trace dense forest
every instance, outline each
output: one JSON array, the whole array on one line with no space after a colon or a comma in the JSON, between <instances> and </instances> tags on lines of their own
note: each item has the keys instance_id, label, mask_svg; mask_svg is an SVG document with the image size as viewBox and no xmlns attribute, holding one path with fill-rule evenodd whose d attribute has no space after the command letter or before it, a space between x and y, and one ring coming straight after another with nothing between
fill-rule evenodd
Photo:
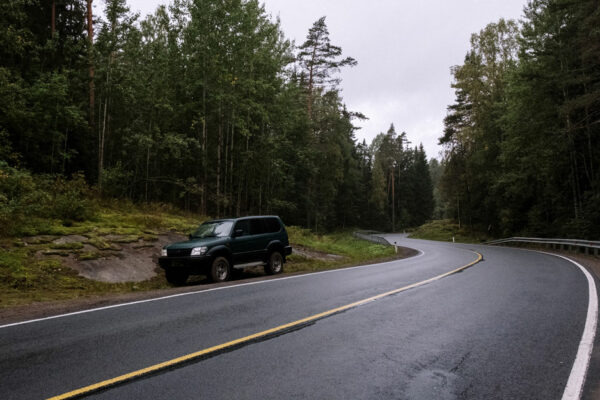
<instances>
[{"instance_id":1,"label":"dense forest","mask_svg":"<svg viewBox=\"0 0 600 400\"><path fill-rule=\"evenodd\" d=\"M600 238L600 4L594 0L533 0L525 7L523 19L519 23L503 20L490 24L471 38L471 50L465 55L464 64L452 68L455 102L448 107L444 132L439 141L445 148L438 188L442 203L436 211L457 219L459 223L487 231L496 237L517 234Z\"/></svg>"},{"instance_id":2,"label":"dense forest","mask_svg":"<svg viewBox=\"0 0 600 400\"><path fill-rule=\"evenodd\" d=\"M280 214L287 224L298 224L316 230L355 227L394 229L420 225L431 217L434 208L431 179L423 146L410 146L404 132L397 133L393 124L370 144L356 142L354 120L367 117L346 108L340 93L339 70L357 65L357 61L342 54L342 49L331 43L324 16L308 29L306 40L298 46L286 39L279 26L256 0L174 0L143 19L131 12L125 0L104 0L102 15L92 15L92 0L10 0L0 2L0 204L1 234L14 233L18 220L37 213L66 220L84 218L86 198L114 198L142 202L163 202L212 217L252 214Z\"/></svg>"},{"instance_id":3,"label":"dense forest","mask_svg":"<svg viewBox=\"0 0 600 400\"><path fill-rule=\"evenodd\" d=\"M19 220L31 214L67 219L84 218L87 199L125 199L140 203L161 202L212 217L254 214L279 214L287 222L319 230L354 227L396 230L419 225L431 218L454 218L460 225L492 236L525 235L600 238L600 7L595 0L529 0L520 22L501 20L473 35L463 64L451 68L455 100L449 107L439 142L444 148L442 160L428 160L422 146L413 146L393 124L370 143L356 141L356 120L369 117L347 108L342 99L339 72L358 63L330 41L325 16L314 22L301 45L289 41L258 0L175 0L144 18L131 12L125 0L95 0L104 11L92 16L92 0L9 0L0 3L0 234L10 234Z\"/></svg>"}]
</instances>

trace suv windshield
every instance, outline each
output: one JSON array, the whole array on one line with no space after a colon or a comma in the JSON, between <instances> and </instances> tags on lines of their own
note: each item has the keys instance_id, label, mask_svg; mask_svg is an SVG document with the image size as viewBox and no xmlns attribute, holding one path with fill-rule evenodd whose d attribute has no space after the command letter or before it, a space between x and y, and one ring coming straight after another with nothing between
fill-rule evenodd
<instances>
[{"instance_id":1,"label":"suv windshield","mask_svg":"<svg viewBox=\"0 0 600 400\"><path fill-rule=\"evenodd\" d=\"M231 230L233 223L232 221L212 221L210 222L206 222L199 226L196 231L191 236L195 238L218 237L224 237L228 236Z\"/></svg>"}]
</instances>

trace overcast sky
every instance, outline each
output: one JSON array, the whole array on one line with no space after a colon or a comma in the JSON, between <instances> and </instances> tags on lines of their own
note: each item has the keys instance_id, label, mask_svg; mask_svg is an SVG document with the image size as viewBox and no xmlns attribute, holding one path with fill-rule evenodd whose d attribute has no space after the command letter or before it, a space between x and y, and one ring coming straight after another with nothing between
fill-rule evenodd
<instances>
[{"instance_id":1,"label":"overcast sky","mask_svg":"<svg viewBox=\"0 0 600 400\"><path fill-rule=\"evenodd\" d=\"M390 123L394 123L397 132L405 131L414 146L422 142L429 157L437 157L441 149L437 144L437 138L441 135L447 106L453 102L454 94L451 86L450 66L461 64L469 47L469 35L482 29L486 24L501 19L520 19L526 0L272 0L264 0L266 11L275 18L279 15L283 33L299 45L304 42L308 30L319 17L325 16L332 44L342 47L344 55L354 57L359 65L342 71L342 96L349 110L363 112L370 120L355 123L363 128L356 133L357 139L371 141L378 133L387 131ZM168 4L168 0L128 0L131 9L144 15L152 11L160 4Z\"/></svg>"}]
</instances>

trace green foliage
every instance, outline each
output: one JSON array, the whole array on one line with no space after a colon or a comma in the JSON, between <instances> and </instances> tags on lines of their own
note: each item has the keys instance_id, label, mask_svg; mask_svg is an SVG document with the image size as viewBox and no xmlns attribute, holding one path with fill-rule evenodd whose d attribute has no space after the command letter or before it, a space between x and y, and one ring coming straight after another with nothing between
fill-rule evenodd
<instances>
[{"instance_id":1,"label":"green foliage","mask_svg":"<svg viewBox=\"0 0 600 400\"><path fill-rule=\"evenodd\" d=\"M394 175L387 169L372 173L374 154L369 154L367 144L356 144L354 120L366 118L360 113L348 110L342 101L338 71L357 64L330 40L324 16L311 26L305 42L297 48L283 36L278 20L273 20L258 1L174 0L170 6L161 6L142 19L131 11L125 0L105 0L103 14L95 16L93 46L88 42L84 0L56 3L56 32L50 32L50 2L39 0L15 0L0 6L0 82L0 159L20 171L31 171L31 196L46 196L45 201L27 201L1 206L0 219L7 221L0 235L15 233L64 233L95 217L97 207L91 199L95 197L133 203L170 203L189 212L218 217L253 214L279 214L286 221L320 231L360 225L386 227L413 225L423 218L408 192L417 191L423 170L402 174L412 167L398 164ZM386 187L391 174L404 195L392 198ZM162 221L130 221L133 226L144 225L150 229ZM376 188L377 206L371 211L370 187ZM174 220L169 227L179 230L187 227ZM413 151L404 148L399 153L411 158ZM30 218L9 220L17 212ZM95 184L93 192L85 185L85 181ZM397 221L387 222L397 213Z\"/></svg>"},{"instance_id":2,"label":"green foliage","mask_svg":"<svg viewBox=\"0 0 600 400\"><path fill-rule=\"evenodd\" d=\"M337 256L333 258L317 259L308 259L293 253L289 258L285 268L287 272L306 271L313 271L336 268L367 262L382 261L396 256L393 246L385 246L362 240L353 237L350 231L332 233L323 235L317 234L307 229L292 226L285 229L287 229L292 246L297 245L326 254L332 254Z\"/></svg>"},{"instance_id":3,"label":"green foliage","mask_svg":"<svg viewBox=\"0 0 600 400\"><path fill-rule=\"evenodd\" d=\"M27 171L13 168L0 161L0 236L5 236L19 234L50 234L63 232L60 228L56 228L50 219L56 219L69 226L74 221L81 221L94 218L96 207L90 190L81 174L75 174L71 179L67 179L62 176L38 176L34 177Z\"/></svg>"},{"instance_id":4,"label":"green foliage","mask_svg":"<svg viewBox=\"0 0 600 400\"><path fill-rule=\"evenodd\" d=\"M468 227L462 226L460 227L455 221L448 219L443 220L434 220L422 225L416 229L411 231L410 236L411 238L453 242L453 237L455 242L464 243L480 243L490 240L489 236L483 233Z\"/></svg>"},{"instance_id":5,"label":"green foliage","mask_svg":"<svg viewBox=\"0 0 600 400\"><path fill-rule=\"evenodd\" d=\"M73 175L71 179L66 179L62 176L58 176L54 179L46 181L46 189L51 193L51 198L49 207L51 208L51 217L59 219L66 223L71 223L74 221L81 221L93 219L96 212L96 205L92 199L92 194L82 173L78 173Z\"/></svg>"},{"instance_id":6,"label":"green foliage","mask_svg":"<svg viewBox=\"0 0 600 400\"><path fill-rule=\"evenodd\" d=\"M446 206L446 215L471 226L480 226L498 236L523 235L580 237L599 238L600 217L597 212L600 169L600 127L597 123L600 106L600 75L597 40L600 10L596 1L535 0L528 3L520 30L514 22L501 21L488 26L472 38L471 47L464 64L453 68L456 102L448 107L444 135L439 139L446 147L440 191Z\"/></svg>"},{"instance_id":7,"label":"green foliage","mask_svg":"<svg viewBox=\"0 0 600 400\"><path fill-rule=\"evenodd\" d=\"M26 267L27 252L25 249L19 248L20 249L10 252L4 250L0 252L0 277L2 282L6 282L7 285L11 287L17 288L27 284L28 275Z\"/></svg>"},{"instance_id":8,"label":"green foliage","mask_svg":"<svg viewBox=\"0 0 600 400\"><path fill-rule=\"evenodd\" d=\"M88 261L97 259L102 257L102 254L98 252L92 252L84 252L79 254L78 256L78 260L83 261Z\"/></svg>"}]
</instances>

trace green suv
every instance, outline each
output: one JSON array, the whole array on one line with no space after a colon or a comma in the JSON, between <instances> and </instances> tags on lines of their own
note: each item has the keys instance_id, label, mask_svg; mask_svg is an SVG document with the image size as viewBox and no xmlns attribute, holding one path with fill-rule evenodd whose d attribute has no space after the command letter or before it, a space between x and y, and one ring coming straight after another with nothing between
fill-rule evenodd
<instances>
[{"instance_id":1,"label":"green suv","mask_svg":"<svg viewBox=\"0 0 600 400\"><path fill-rule=\"evenodd\" d=\"M177 285L183 285L191 274L203 274L209 276L214 282L221 282L229 280L234 269L242 269L250 267L263 266L267 274L276 274L282 272L286 258L292 251L285 228L279 217L275 216L251 216L234 219L224 219L208 221L200 225L194 233L190 234L188 241L174 243L164 247L159 258L159 266L165 270L167 282Z\"/></svg>"}]
</instances>

